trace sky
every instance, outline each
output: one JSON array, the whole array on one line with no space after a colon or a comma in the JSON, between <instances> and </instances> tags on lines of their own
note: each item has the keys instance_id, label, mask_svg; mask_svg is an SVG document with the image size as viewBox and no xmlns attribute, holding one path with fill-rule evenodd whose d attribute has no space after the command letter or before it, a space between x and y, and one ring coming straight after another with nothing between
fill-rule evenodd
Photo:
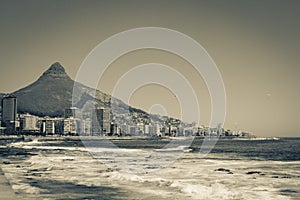
<instances>
[{"instance_id":1,"label":"sky","mask_svg":"<svg viewBox=\"0 0 300 200\"><path fill-rule=\"evenodd\" d=\"M163 0L137 1L47 0L0 0L0 15L0 93L9 93L26 86L36 80L53 63L57 61L62 64L71 78L75 79L80 66L88 54L101 42L113 35L131 29L141 27L162 27L178 31L187 35L202 45L217 65L223 80L227 99L226 104L227 112L224 126L234 131L243 130L254 133L259 136L277 136L285 137L300 136L300 95L299 91L300 83L300 69L299 65L300 57L300 2L296 0L233 0L221 1L217 0L197 1L169 1ZM122 56L110 65L97 86L103 91L111 94L114 87L123 75L135 66L147 63L160 63L170 66L178 71L188 80L195 92L199 101L200 117L200 124L209 125L211 105L209 93L202 77L196 73L190 63L172 53L159 50L148 49L132 52ZM181 113L180 102L169 88L154 84L149 84L140 87L133 93L129 101L130 105L155 113L163 113L180 118Z\"/></svg>"}]
</instances>

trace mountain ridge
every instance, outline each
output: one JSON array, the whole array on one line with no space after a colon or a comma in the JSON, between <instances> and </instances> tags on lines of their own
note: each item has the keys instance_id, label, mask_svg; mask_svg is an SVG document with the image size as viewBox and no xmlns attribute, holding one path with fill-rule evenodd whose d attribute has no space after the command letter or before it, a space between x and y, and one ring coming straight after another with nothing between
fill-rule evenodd
<instances>
[{"instance_id":1,"label":"mountain ridge","mask_svg":"<svg viewBox=\"0 0 300 200\"><path fill-rule=\"evenodd\" d=\"M73 88L74 82L65 72L64 68L60 63L56 62L49 67L37 80L27 86L16 91L11 94L16 96L18 100L18 113L28 113L33 114L39 116L49 116L53 117L58 116L63 116L64 110L65 109L71 106L70 96L72 95L71 90Z\"/></svg>"},{"instance_id":2,"label":"mountain ridge","mask_svg":"<svg viewBox=\"0 0 300 200\"><path fill-rule=\"evenodd\" d=\"M75 106L81 108L88 104L98 107L110 107L111 101L115 104L114 108L116 113L136 112L147 116L147 113L140 109L134 108L111 96L96 89L94 89L72 80L66 72L64 68L59 62L55 62L35 81L28 85L10 94L17 96L18 102L18 113L29 113L38 116L63 117L65 109ZM78 94L74 95L73 92L75 86ZM1 100L4 94L0 93Z\"/></svg>"}]
</instances>

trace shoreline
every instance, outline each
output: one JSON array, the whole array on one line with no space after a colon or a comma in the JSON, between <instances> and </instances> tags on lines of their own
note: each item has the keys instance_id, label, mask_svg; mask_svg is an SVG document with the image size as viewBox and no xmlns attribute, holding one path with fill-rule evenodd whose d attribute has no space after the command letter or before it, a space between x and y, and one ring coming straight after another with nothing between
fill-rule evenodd
<instances>
[{"instance_id":1,"label":"shoreline","mask_svg":"<svg viewBox=\"0 0 300 200\"><path fill-rule=\"evenodd\" d=\"M300 137L254 137L256 138L248 137L250 138L244 137L238 137L224 136L216 137L212 136L212 137L199 136L183 137L184 136L177 137L173 137L165 136L161 137L143 136L120 136L122 137L116 136L92 136L78 135L74 136L70 135L48 135L44 136L40 135L36 136L32 135L0 135L0 140L7 139L7 140L12 139L10 140L19 139L17 140L24 139L29 139L33 138L37 139L41 138L45 138L52 139L50 138L60 139L58 138L65 139L98 139L119 140L136 140L134 139L143 140L175 140L196 139L207 139L228 140L268 140L289 139L296 139L300 138Z\"/></svg>"}]
</instances>

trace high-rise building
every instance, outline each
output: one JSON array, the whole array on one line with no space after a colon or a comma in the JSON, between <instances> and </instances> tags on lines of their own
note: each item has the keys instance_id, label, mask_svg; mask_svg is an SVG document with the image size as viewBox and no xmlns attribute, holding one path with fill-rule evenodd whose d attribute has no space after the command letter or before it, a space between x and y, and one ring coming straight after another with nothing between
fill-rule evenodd
<instances>
[{"instance_id":1,"label":"high-rise building","mask_svg":"<svg viewBox=\"0 0 300 200\"><path fill-rule=\"evenodd\" d=\"M98 108L93 111L92 120L92 133L97 134L110 134L111 122L110 114L110 110L106 108Z\"/></svg>"},{"instance_id":2,"label":"high-rise building","mask_svg":"<svg viewBox=\"0 0 300 200\"><path fill-rule=\"evenodd\" d=\"M16 124L17 108L17 99L15 96L11 95L5 95L2 100L2 126L6 127L8 132L10 133L15 132L16 128Z\"/></svg>"},{"instance_id":3,"label":"high-rise building","mask_svg":"<svg viewBox=\"0 0 300 200\"><path fill-rule=\"evenodd\" d=\"M103 110L102 128L103 127L102 129L103 133L108 134L110 133L111 124L111 120L110 109L106 108L104 109Z\"/></svg>"}]
</instances>

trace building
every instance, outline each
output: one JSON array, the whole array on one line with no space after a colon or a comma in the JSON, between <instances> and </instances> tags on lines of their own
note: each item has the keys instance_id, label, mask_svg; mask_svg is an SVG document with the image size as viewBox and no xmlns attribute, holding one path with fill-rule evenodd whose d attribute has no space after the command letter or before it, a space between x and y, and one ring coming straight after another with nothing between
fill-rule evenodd
<instances>
[{"instance_id":1,"label":"building","mask_svg":"<svg viewBox=\"0 0 300 200\"><path fill-rule=\"evenodd\" d=\"M102 135L110 134L111 124L110 109L106 108L98 108L94 110L92 114L92 133L97 135L98 134L104 134Z\"/></svg>"},{"instance_id":2,"label":"building","mask_svg":"<svg viewBox=\"0 0 300 200\"><path fill-rule=\"evenodd\" d=\"M27 113L28 114L22 114L19 116L20 120L20 131L23 133L35 133L39 131L39 128L37 127L38 117L36 116L31 115Z\"/></svg>"},{"instance_id":3,"label":"building","mask_svg":"<svg viewBox=\"0 0 300 200\"><path fill-rule=\"evenodd\" d=\"M152 124L149 124L149 135L153 136L156 135L155 128L156 127ZM146 127L144 128L146 129ZM146 132L146 130L144 131Z\"/></svg>"},{"instance_id":4,"label":"building","mask_svg":"<svg viewBox=\"0 0 300 200\"><path fill-rule=\"evenodd\" d=\"M121 136L121 134L120 127L115 123L111 123L111 129L110 134L116 136Z\"/></svg>"},{"instance_id":5,"label":"building","mask_svg":"<svg viewBox=\"0 0 300 200\"><path fill-rule=\"evenodd\" d=\"M63 119L61 118L57 118L43 117L45 118L40 118L38 122L38 127L40 127L40 133L49 135L58 134L62 134L63 132Z\"/></svg>"},{"instance_id":6,"label":"building","mask_svg":"<svg viewBox=\"0 0 300 200\"><path fill-rule=\"evenodd\" d=\"M144 133L145 135L149 135L150 133L150 128L149 124L145 124L144 127Z\"/></svg>"},{"instance_id":7,"label":"building","mask_svg":"<svg viewBox=\"0 0 300 200\"><path fill-rule=\"evenodd\" d=\"M90 118L86 118L82 120L81 123L81 130L80 134L85 135L92 135L91 127L92 127L91 119Z\"/></svg>"},{"instance_id":8,"label":"building","mask_svg":"<svg viewBox=\"0 0 300 200\"><path fill-rule=\"evenodd\" d=\"M158 136L162 136L161 129L161 127L159 123L156 123L155 126L154 130L155 128L154 132L155 130L155 135Z\"/></svg>"},{"instance_id":9,"label":"building","mask_svg":"<svg viewBox=\"0 0 300 200\"><path fill-rule=\"evenodd\" d=\"M136 126L137 130L136 128L136 133L140 135L144 134L144 129L145 131L144 127L144 123L137 123Z\"/></svg>"},{"instance_id":10,"label":"building","mask_svg":"<svg viewBox=\"0 0 300 200\"><path fill-rule=\"evenodd\" d=\"M101 122L102 124L102 128L103 126L102 130L104 134L109 134L110 132L111 124L111 120L110 109L106 109L108 108L104 109L101 109L103 113L103 117Z\"/></svg>"},{"instance_id":11,"label":"building","mask_svg":"<svg viewBox=\"0 0 300 200\"><path fill-rule=\"evenodd\" d=\"M17 108L17 99L15 96L11 95L5 95L2 100L2 105L1 103L2 109L2 126L7 128L6 129L7 133L14 133L16 130L16 126Z\"/></svg>"},{"instance_id":12,"label":"building","mask_svg":"<svg viewBox=\"0 0 300 200\"><path fill-rule=\"evenodd\" d=\"M126 124L121 124L120 127L120 131L122 135L126 135L129 131L128 130L128 125Z\"/></svg>"},{"instance_id":13,"label":"building","mask_svg":"<svg viewBox=\"0 0 300 200\"><path fill-rule=\"evenodd\" d=\"M72 118L70 117L74 118L79 117L75 115L78 115L78 110L79 112L78 108L74 107L70 107L72 108L65 109L65 118Z\"/></svg>"},{"instance_id":14,"label":"building","mask_svg":"<svg viewBox=\"0 0 300 200\"><path fill-rule=\"evenodd\" d=\"M178 129L178 131L177 135L180 136L184 136L184 128L181 126L179 126Z\"/></svg>"},{"instance_id":15,"label":"building","mask_svg":"<svg viewBox=\"0 0 300 200\"><path fill-rule=\"evenodd\" d=\"M131 135L135 135L136 133L136 126L129 126L129 132L127 132Z\"/></svg>"},{"instance_id":16,"label":"building","mask_svg":"<svg viewBox=\"0 0 300 200\"><path fill-rule=\"evenodd\" d=\"M78 118L79 116L79 109L76 107L70 107L72 108L65 109L65 117L62 121L63 131L62 129L63 134L75 135L80 133L81 127L82 129L80 121ZM83 127L83 131L85 128L86 127ZM83 124L85 125L84 122Z\"/></svg>"},{"instance_id":17,"label":"building","mask_svg":"<svg viewBox=\"0 0 300 200\"><path fill-rule=\"evenodd\" d=\"M43 121L42 119L41 129L41 133L46 134L54 134L55 132L55 125L54 120L50 119L44 119Z\"/></svg>"},{"instance_id":18,"label":"building","mask_svg":"<svg viewBox=\"0 0 300 200\"><path fill-rule=\"evenodd\" d=\"M63 132L64 134L75 135L80 133L80 124L78 119L74 118L70 117L72 118L65 118L63 121Z\"/></svg>"}]
</instances>

